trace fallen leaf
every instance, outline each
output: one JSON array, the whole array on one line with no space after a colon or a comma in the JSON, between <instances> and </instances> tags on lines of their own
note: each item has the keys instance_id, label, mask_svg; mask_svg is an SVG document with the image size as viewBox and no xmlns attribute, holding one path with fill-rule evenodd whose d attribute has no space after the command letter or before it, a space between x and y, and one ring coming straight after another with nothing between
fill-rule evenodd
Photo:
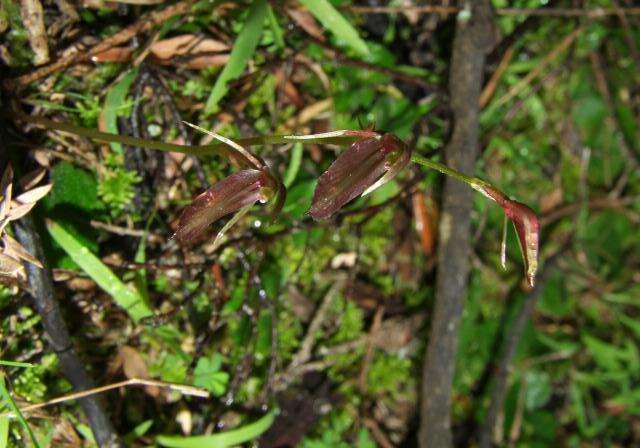
<instances>
[{"instance_id":1,"label":"fallen leaf","mask_svg":"<svg viewBox=\"0 0 640 448\"><path fill-rule=\"evenodd\" d=\"M287 14L292 18L295 23L307 33L314 38L322 42L326 40L321 27L314 17L307 11L301 9L293 8L286 8Z\"/></svg>"},{"instance_id":2,"label":"fallen leaf","mask_svg":"<svg viewBox=\"0 0 640 448\"><path fill-rule=\"evenodd\" d=\"M222 42L211 38L207 38L191 34L182 35L161 40L152 45L150 51L156 58L164 60L172 58L176 56L192 55L206 53L220 53L230 50L229 46Z\"/></svg>"}]
</instances>

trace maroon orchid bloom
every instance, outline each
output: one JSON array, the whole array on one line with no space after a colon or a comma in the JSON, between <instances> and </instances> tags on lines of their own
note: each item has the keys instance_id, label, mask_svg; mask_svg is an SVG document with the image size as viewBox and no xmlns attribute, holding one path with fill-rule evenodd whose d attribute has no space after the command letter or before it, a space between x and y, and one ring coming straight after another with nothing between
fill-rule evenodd
<instances>
[{"instance_id":1,"label":"maroon orchid bloom","mask_svg":"<svg viewBox=\"0 0 640 448\"><path fill-rule=\"evenodd\" d=\"M539 220L535 212L531 208L526 205L516 201L508 199L503 193L487 184L483 183L473 186L473 187L498 204L505 211L505 218L513 222L519 241L524 261L525 269L525 273L529 286L533 287L535 282L535 277L538 266L538 259L540 228ZM506 261L506 220L503 234L502 251L502 264L505 265Z\"/></svg>"},{"instance_id":2,"label":"maroon orchid bloom","mask_svg":"<svg viewBox=\"0 0 640 448\"><path fill-rule=\"evenodd\" d=\"M366 137L354 143L334 161L327 171L320 176L317 187L314 193L310 214L315 220L323 220L328 219L350 201L362 195L369 193L392 179L411 161L411 150L401 140L390 134L381 135L371 131L360 131L358 135Z\"/></svg>"},{"instance_id":3,"label":"maroon orchid bloom","mask_svg":"<svg viewBox=\"0 0 640 448\"><path fill-rule=\"evenodd\" d=\"M225 231L236 222L257 202L265 203L276 197L274 212L278 213L284 201L284 189L281 183L265 167L261 169L248 168L233 174L217 183L194 199L192 203L183 210L178 222L178 229L174 235L181 243L186 244L194 242L212 223L229 214L236 213L219 232L214 243L215 247Z\"/></svg>"}]
</instances>

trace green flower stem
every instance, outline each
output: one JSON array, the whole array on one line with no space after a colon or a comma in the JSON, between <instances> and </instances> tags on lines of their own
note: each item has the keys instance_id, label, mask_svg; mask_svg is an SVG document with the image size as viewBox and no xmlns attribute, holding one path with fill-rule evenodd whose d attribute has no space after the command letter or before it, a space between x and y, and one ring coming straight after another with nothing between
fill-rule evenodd
<instances>
[{"instance_id":1,"label":"green flower stem","mask_svg":"<svg viewBox=\"0 0 640 448\"><path fill-rule=\"evenodd\" d=\"M45 118L32 116L24 116L20 118L27 122L41 125L48 129L57 130L74 134L94 140L110 143L120 143L126 145L167 152L176 152L196 156L219 155L227 157L238 155L237 151L231 150L225 143L215 143L207 145L181 145L134 137L108 133L60 122L53 121ZM273 136L259 136L233 140L241 146L252 146L270 144L284 144L299 141L306 143L324 143L343 144L352 142L358 138L351 136L340 136L309 138L302 136L271 135Z\"/></svg>"},{"instance_id":2,"label":"green flower stem","mask_svg":"<svg viewBox=\"0 0 640 448\"><path fill-rule=\"evenodd\" d=\"M464 174L443 164L434 161L418 154L414 153L411 158L412 162L438 171L443 174L454 178L469 185L472 188L486 195L485 191L487 187L497 190L488 183L476 177L471 177Z\"/></svg>"}]
</instances>

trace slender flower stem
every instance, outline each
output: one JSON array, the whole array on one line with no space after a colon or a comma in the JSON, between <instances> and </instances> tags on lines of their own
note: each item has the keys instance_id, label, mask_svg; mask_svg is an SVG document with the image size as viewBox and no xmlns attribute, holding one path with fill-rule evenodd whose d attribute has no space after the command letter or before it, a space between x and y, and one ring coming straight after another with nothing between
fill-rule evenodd
<instances>
[{"instance_id":1,"label":"slender flower stem","mask_svg":"<svg viewBox=\"0 0 640 448\"><path fill-rule=\"evenodd\" d=\"M413 153L411 161L415 163L438 171L443 174L447 175L467 184L472 188L486 195L482 189L492 185L476 177L471 177L464 174L443 164L434 161L418 154Z\"/></svg>"},{"instance_id":2,"label":"slender flower stem","mask_svg":"<svg viewBox=\"0 0 640 448\"><path fill-rule=\"evenodd\" d=\"M55 121L40 117L21 115L20 119L26 122L43 126L48 129L63 131L98 141L122 143L126 145L167 152L174 152L183 153L195 156L218 155L229 157L237 156L236 151L232 150L224 143L217 143L205 145L181 145L103 132L69 124ZM329 135L306 136L284 135L260 136L233 140L241 146L252 146L270 144L283 144L301 141L308 143L324 143L345 144L358 139L355 135Z\"/></svg>"}]
</instances>

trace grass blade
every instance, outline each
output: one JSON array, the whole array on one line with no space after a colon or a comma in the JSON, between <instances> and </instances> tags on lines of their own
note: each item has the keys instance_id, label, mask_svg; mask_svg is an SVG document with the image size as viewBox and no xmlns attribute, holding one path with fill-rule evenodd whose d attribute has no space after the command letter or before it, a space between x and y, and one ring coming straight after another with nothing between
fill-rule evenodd
<instances>
[{"instance_id":1,"label":"grass blade","mask_svg":"<svg viewBox=\"0 0 640 448\"><path fill-rule=\"evenodd\" d=\"M291 155L291 159L289 164L286 170L283 182L287 188L291 186L297 175L299 171L301 165L303 153L303 146L301 142L296 142L293 147Z\"/></svg>"},{"instance_id":2,"label":"grass blade","mask_svg":"<svg viewBox=\"0 0 640 448\"><path fill-rule=\"evenodd\" d=\"M5 385L5 380L4 375L0 372L0 397L4 400L10 411L14 413L29 436L32 442L35 447L39 448L40 446L37 440L28 423L22 414ZM5 423L0 423L0 425L5 425ZM8 432L8 421L7 424L6 422Z\"/></svg>"},{"instance_id":3,"label":"grass blade","mask_svg":"<svg viewBox=\"0 0 640 448\"><path fill-rule=\"evenodd\" d=\"M27 368L35 367L35 364L31 363L20 362L4 360L0 360L0 366L18 367Z\"/></svg>"},{"instance_id":4,"label":"grass blade","mask_svg":"<svg viewBox=\"0 0 640 448\"><path fill-rule=\"evenodd\" d=\"M266 0L254 0L249 10L248 16L242 30L238 36L235 42L228 62L218 77L206 104L205 111L207 115L217 112L219 102L226 94L228 90L228 82L235 79L243 73L248 62L252 57L260 40L268 9L268 5Z\"/></svg>"},{"instance_id":5,"label":"grass blade","mask_svg":"<svg viewBox=\"0 0 640 448\"><path fill-rule=\"evenodd\" d=\"M272 411L256 421L236 429L206 436L193 436L189 437L175 436L158 436L155 440L161 445L170 448L225 448L241 444L255 439L268 429L272 424L277 414L277 411Z\"/></svg>"},{"instance_id":6,"label":"grass blade","mask_svg":"<svg viewBox=\"0 0 640 448\"><path fill-rule=\"evenodd\" d=\"M356 30L328 0L299 0L323 26L334 34L339 39L355 51L362 56L366 56L370 53L365 41L361 38Z\"/></svg>"},{"instance_id":7,"label":"grass blade","mask_svg":"<svg viewBox=\"0 0 640 448\"><path fill-rule=\"evenodd\" d=\"M104 290L111 295L118 304L125 309L132 319L136 322L143 318L151 316L153 313L139 292L127 286L103 263L69 232L65 228L53 221L47 219L47 229L53 238L64 250L81 268L90 277Z\"/></svg>"},{"instance_id":8,"label":"grass blade","mask_svg":"<svg viewBox=\"0 0 640 448\"><path fill-rule=\"evenodd\" d=\"M134 69L128 73L116 84L109 90L105 98L104 107L100 116L100 120L104 130L110 133L119 134L117 123L117 118L120 112L126 107L125 100L131 86L138 74L138 70ZM123 150L121 143L112 142L110 145L113 151L122 154Z\"/></svg>"}]
</instances>

